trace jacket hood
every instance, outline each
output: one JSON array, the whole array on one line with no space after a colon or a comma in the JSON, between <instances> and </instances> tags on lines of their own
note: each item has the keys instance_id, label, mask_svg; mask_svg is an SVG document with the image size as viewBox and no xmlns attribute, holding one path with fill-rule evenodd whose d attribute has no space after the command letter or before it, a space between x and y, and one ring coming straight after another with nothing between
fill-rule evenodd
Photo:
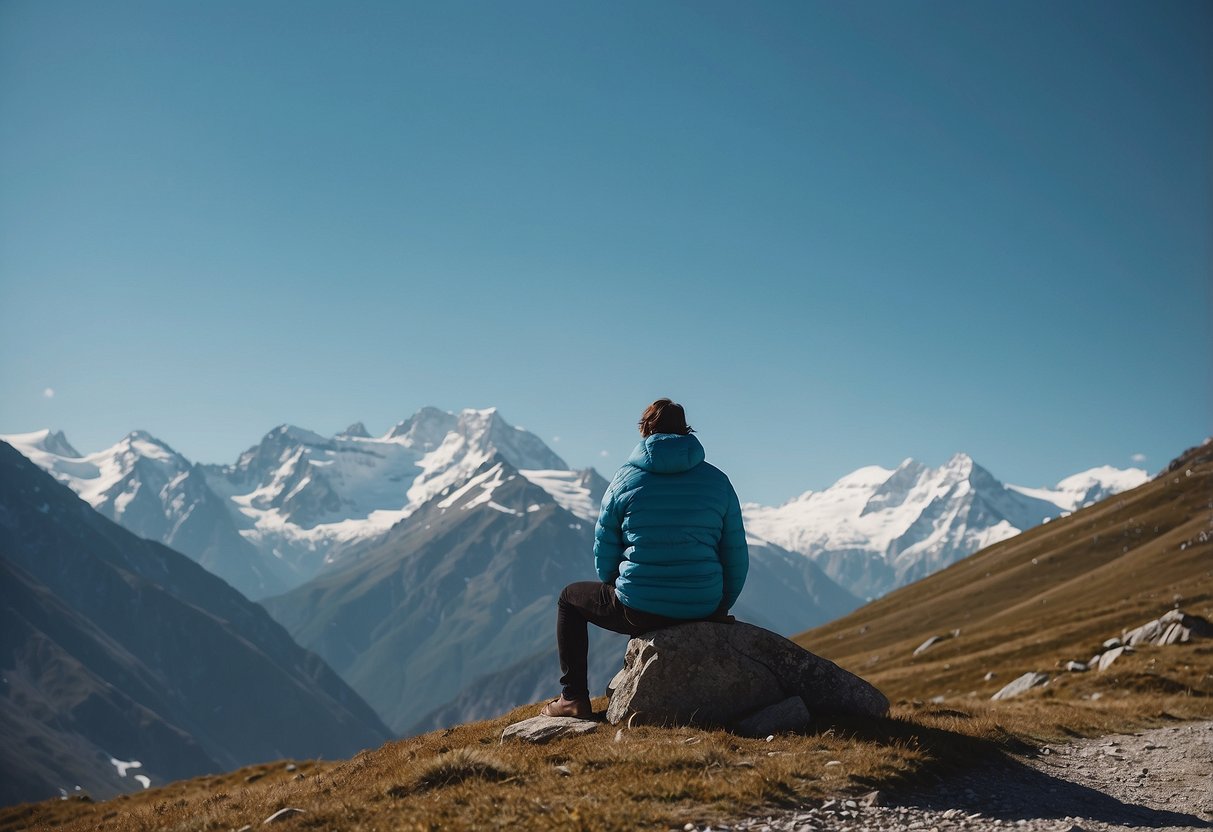
<instances>
[{"instance_id":1,"label":"jacket hood","mask_svg":"<svg viewBox=\"0 0 1213 832\"><path fill-rule=\"evenodd\" d=\"M705 453L702 445L694 435L668 434L655 434L646 438L637 445L628 459L629 463L648 472L662 474L680 473L690 470L704 461Z\"/></svg>"}]
</instances>

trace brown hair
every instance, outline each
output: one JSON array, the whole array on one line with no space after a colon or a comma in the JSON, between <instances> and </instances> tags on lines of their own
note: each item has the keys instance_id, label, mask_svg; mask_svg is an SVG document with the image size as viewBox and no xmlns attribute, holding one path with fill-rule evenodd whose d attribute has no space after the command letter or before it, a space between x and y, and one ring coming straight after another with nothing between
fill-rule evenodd
<instances>
[{"instance_id":1,"label":"brown hair","mask_svg":"<svg viewBox=\"0 0 1213 832\"><path fill-rule=\"evenodd\" d=\"M686 435L692 433L693 429L687 424L683 407L668 398L663 398L655 401L645 409L638 424L642 437L648 437L655 434L677 434Z\"/></svg>"}]
</instances>

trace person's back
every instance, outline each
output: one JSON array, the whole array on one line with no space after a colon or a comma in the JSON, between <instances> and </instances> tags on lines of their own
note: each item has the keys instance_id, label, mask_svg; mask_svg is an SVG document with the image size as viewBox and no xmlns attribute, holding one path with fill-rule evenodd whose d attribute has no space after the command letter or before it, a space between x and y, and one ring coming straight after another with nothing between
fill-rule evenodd
<instances>
[{"instance_id":1,"label":"person's back","mask_svg":"<svg viewBox=\"0 0 1213 832\"><path fill-rule=\"evenodd\" d=\"M628 607L681 620L710 616L722 606L726 611L736 601L746 574L747 555L738 499L726 475L706 461L703 447L694 435L659 433L644 438L617 474L604 498L600 519L596 528L595 565L600 580L613 584L620 601ZM725 587L726 566L732 585Z\"/></svg>"},{"instance_id":2,"label":"person's back","mask_svg":"<svg viewBox=\"0 0 1213 832\"><path fill-rule=\"evenodd\" d=\"M726 475L705 461L704 449L687 424L682 406L661 398L646 409L639 424L643 439L606 489L595 533L595 565L600 581L569 584L561 594L558 605L557 640L562 672L560 698L543 707L544 716L590 716L587 677L588 623L633 636L650 630L696 620L728 620L728 612L741 592L748 569L748 554L738 498Z\"/></svg>"}]
</instances>

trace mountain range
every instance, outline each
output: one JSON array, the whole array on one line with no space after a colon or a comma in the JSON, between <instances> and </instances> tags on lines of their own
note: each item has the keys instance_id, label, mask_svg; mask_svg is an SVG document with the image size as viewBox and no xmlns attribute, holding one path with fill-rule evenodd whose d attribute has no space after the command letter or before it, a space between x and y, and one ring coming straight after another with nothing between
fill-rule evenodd
<instances>
[{"instance_id":1,"label":"mountain range","mask_svg":"<svg viewBox=\"0 0 1213 832\"><path fill-rule=\"evenodd\" d=\"M96 798L180 778L283 757L346 756L391 736L373 710L316 655L303 649L259 606L183 555L114 524L6 443L0 443L0 736L0 803L70 794L80 787Z\"/></svg>"},{"instance_id":2,"label":"mountain range","mask_svg":"<svg viewBox=\"0 0 1213 832\"><path fill-rule=\"evenodd\" d=\"M456 414L425 407L378 438L371 438L359 423L330 438L285 424L272 430L230 465L197 465L148 433L136 430L111 447L85 456L77 452L60 432L43 431L1 437L75 491L104 515L139 534L175 547L204 565L255 600L297 586L340 560L344 550L385 533L441 491L461 484L492 455L499 454L578 516L593 523L605 481L592 470L573 471L535 435L507 424L494 409L466 410Z\"/></svg>"},{"instance_id":3,"label":"mountain range","mask_svg":"<svg viewBox=\"0 0 1213 832\"><path fill-rule=\"evenodd\" d=\"M301 645L321 655L398 734L453 724L548 695L558 674L553 643L555 598L565 583L591 578L592 529L606 482L593 468L575 472L535 435L508 424L495 409L448 412L426 407L375 438L359 422L330 438L288 424L272 430L230 465L196 465L148 433L133 432L112 448L84 456L62 434L44 431L7 437L16 447L108 517L141 535L178 547L268 609ZM792 634L845 614L862 602L954 562L977 549L1145 480L1144 470L1092 469L1045 490L1007 486L960 453L937 470L909 459L895 469L864 467L820 492L808 492L778 507L744 505L752 568L735 614L780 633ZM599 687L618 665L622 640L596 635L590 681Z\"/></svg>"},{"instance_id":4,"label":"mountain range","mask_svg":"<svg viewBox=\"0 0 1213 832\"><path fill-rule=\"evenodd\" d=\"M376 438L360 422L329 438L289 424L274 428L230 465L197 465L146 432L135 431L110 448L84 456L60 433L47 430L1 437L83 497L100 512L138 534L178 548L254 599L275 595L304 583L411 517L434 496L462 484L489 459L498 456L579 519L593 524L606 482L593 468L574 471L534 434L508 424L495 408L450 413L428 406ZM777 507L745 504L746 529L754 537L810 558L851 594L874 597L932 572L989 544L1146 481L1146 471L1105 466L1074 474L1050 489L1005 485L963 453L936 469L909 458L896 468L862 467L822 491L808 491Z\"/></svg>"},{"instance_id":5,"label":"mountain range","mask_svg":"<svg viewBox=\"0 0 1213 832\"><path fill-rule=\"evenodd\" d=\"M1136 487L1149 479L1145 470L1099 467L1068 477L1051 489L1005 485L965 454L957 454L937 469L908 458L893 470L875 466L860 468L821 492L809 491L775 508L751 504L742 506L747 531L814 560L834 579L854 593L870 599L931 574L983 548L1116 493Z\"/></svg>"}]
</instances>

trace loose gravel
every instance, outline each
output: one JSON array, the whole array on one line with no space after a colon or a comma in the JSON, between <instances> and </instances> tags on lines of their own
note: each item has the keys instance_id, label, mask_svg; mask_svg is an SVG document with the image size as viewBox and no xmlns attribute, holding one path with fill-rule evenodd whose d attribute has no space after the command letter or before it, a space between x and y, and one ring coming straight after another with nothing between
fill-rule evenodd
<instances>
[{"instance_id":1,"label":"loose gravel","mask_svg":"<svg viewBox=\"0 0 1213 832\"><path fill-rule=\"evenodd\" d=\"M863 797L830 799L819 806L764 818L749 818L706 827L687 824L685 829L718 832L890 832L908 830L935 832L994 830L1001 832L1113 832L1146 828L1160 830L1213 830L1213 722L1202 722L1043 747L1035 755L1010 757L944 781L928 791L873 793Z\"/></svg>"}]
</instances>

